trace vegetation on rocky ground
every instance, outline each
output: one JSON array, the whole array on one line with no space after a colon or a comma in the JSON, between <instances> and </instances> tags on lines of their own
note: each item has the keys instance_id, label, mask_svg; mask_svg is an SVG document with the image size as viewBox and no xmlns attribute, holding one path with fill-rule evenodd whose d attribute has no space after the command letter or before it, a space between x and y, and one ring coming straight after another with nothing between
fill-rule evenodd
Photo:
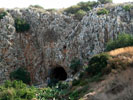
<instances>
[{"instance_id":1,"label":"vegetation on rocky ground","mask_svg":"<svg viewBox=\"0 0 133 100\"><path fill-rule=\"evenodd\" d=\"M108 61L110 57L108 54L104 53L96 55L89 60L87 71L89 74L93 76L99 74L104 74L103 70L107 67Z\"/></svg>"},{"instance_id":2,"label":"vegetation on rocky ground","mask_svg":"<svg viewBox=\"0 0 133 100\"><path fill-rule=\"evenodd\" d=\"M97 6L99 3L100 2L94 2L96 1L91 2L93 1L90 1L86 2L81 2L76 5L70 7L65 9L64 12L68 13L66 14L69 15L75 16L73 17L79 20L81 20L84 15L86 15L86 13L92 9L92 8Z\"/></svg>"},{"instance_id":3,"label":"vegetation on rocky ground","mask_svg":"<svg viewBox=\"0 0 133 100\"><path fill-rule=\"evenodd\" d=\"M100 8L97 12L98 15L102 15L110 13L109 12L107 9L103 8L101 10Z\"/></svg>"},{"instance_id":4,"label":"vegetation on rocky ground","mask_svg":"<svg viewBox=\"0 0 133 100\"><path fill-rule=\"evenodd\" d=\"M123 9L126 11L130 11L133 7L133 5L129 4L131 5L127 5L123 6Z\"/></svg>"},{"instance_id":5,"label":"vegetation on rocky ground","mask_svg":"<svg viewBox=\"0 0 133 100\"><path fill-rule=\"evenodd\" d=\"M97 0L101 3L104 4L108 3L112 3L112 0Z\"/></svg>"},{"instance_id":6,"label":"vegetation on rocky ground","mask_svg":"<svg viewBox=\"0 0 133 100\"><path fill-rule=\"evenodd\" d=\"M15 21L15 27L17 32L24 32L29 31L30 27L30 26L25 20L20 18L16 18Z\"/></svg>"},{"instance_id":7,"label":"vegetation on rocky ground","mask_svg":"<svg viewBox=\"0 0 133 100\"><path fill-rule=\"evenodd\" d=\"M7 13L8 12L4 11L5 10L1 8L0 11L0 20L4 18L3 17L7 15Z\"/></svg>"},{"instance_id":8,"label":"vegetation on rocky ground","mask_svg":"<svg viewBox=\"0 0 133 100\"><path fill-rule=\"evenodd\" d=\"M0 87L0 100L30 100L35 97L36 97L35 94L36 93L36 89L33 87L29 87L21 81L16 81L10 82L12 81L7 81L2 85Z\"/></svg>"},{"instance_id":9,"label":"vegetation on rocky ground","mask_svg":"<svg viewBox=\"0 0 133 100\"><path fill-rule=\"evenodd\" d=\"M106 47L106 51L114 50L115 49L129 46L133 46L133 35L129 34L122 33L124 34L119 34L117 39L113 40L111 40L107 43Z\"/></svg>"}]
</instances>

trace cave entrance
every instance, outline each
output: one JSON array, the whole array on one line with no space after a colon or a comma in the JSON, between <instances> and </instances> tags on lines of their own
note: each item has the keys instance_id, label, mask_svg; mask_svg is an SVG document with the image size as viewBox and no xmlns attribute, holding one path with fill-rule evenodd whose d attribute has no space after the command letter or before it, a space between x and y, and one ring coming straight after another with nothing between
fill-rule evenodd
<instances>
[{"instance_id":1,"label":"cave entrance","mask_svg":"<svg viewBox=\"0 0 133 100\"><path fill-rule=\"evenodd\" d=\"M52 69L51 69L50 73L50 77L51 79L55 79L59 81L62 81L67 79L67 74L64 68L59 66L56 67Z\"/></svg>"}]
</instances>

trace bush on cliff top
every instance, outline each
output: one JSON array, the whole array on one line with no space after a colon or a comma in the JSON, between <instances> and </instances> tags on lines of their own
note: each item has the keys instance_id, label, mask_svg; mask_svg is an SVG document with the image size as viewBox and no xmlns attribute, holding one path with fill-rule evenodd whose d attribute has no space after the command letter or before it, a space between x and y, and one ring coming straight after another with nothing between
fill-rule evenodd
<instances>
[{"instance_id":1,"label":"bush on cliff top","mask_svg":"<svg viewBox=\"0 0 133 100\"><path fill-rule=\"evenodd\" d=\"M86 15L86 12L82 10L78 10L80 11L76 12L75 17L76 19L81 20L83 17L84 16Z\"/></svg>"},{"instance_id":2,"label":"bush on cliff top","mask_svg":"<svg viewBox=\"0 0 133 100\"><path fill-rule=\"evenodd\" d=\"M87 1L89 2L81 2L76 5L70 7L64 10L64 12L65 12L69 15L75 15L73 16L79 20L81 20L83 16L88 12L86 11L89 11L94 7L98 5L100 3L93 1L94 2ZM81 14L81 15L80 16L80 14ZM78 18L78 16L79 16L79 17Z\"/></svg>"},{"instance_id":3,"label":"bush on cliff top","mask_svg":"<svg viewBox=\"0 0 133 100\"><path fill-rule=\"evenodd\" d=\"M30 29L30 25L23 19L17 18L15 20L15 27L17 32L25 32L29 30Z\"/></svg>"},{"instance_id":4,"label":"bush on cliff top","mask_svg":"<svg viewBox=\"0 0 133 100\"><path fill-rule=\"evenodd\" d=\"M4 19L2 18L8 14L6 13L8 12L4 11L5 10L1 8L0 11L0 19Z\"/></svg>"},{"instance_id":5,"label":"bush on cliff top","mask_svg":"<svg viewBox=\"0 0 133 100\"><path fill-rule=\"evenodd\" d=\"M97 12L98 15L102 15L110 13L109 12L107 9L103 8L104 9L99 9Z\"/></svg>"},{"instance_id":6,"label":"bush on cliff top","mask_svg":"<svg viewBox=\"0 0 133 100\"><path fill-rule=\"evenodd\" d=\"M40 9L44 9L42 6L38 5L30 5L29 7L37 8Z\"/></svg>"},{"instance_id":7,"label":"bush on cliff top","mask_svg":"<svg viewBox=\"0 0 133 100\"><path fill-rule=\"evenodd\" d=\"M107 43L106 48L105 50L108 51L112 50L123 47L132 46L133 46L133 35L127 34L119 34L117 39L113 40L115 41L112 40Z\"/></svg>"},{"instance_id":8,"label":"bush on cliff top","mask_svg":"<svg viewBox=\"0 0 133 100\"><path fill-rule=\"evenodd\" d=\"M123 5L123 9L126 11L130 11L131 9L132 7L133 9L133 5L125 5L124 7Z\"/></svg>"},{"instance_id":9,"label":"bush on cliff top","mask_svg":"<svg viewBox=\"0 0 133 100\"><path fill-rule=\"evenodd\" d=\"M112 0L97 0L101 3L104 4L108 3L112 3Z\"/></svg>"}]
</instances>

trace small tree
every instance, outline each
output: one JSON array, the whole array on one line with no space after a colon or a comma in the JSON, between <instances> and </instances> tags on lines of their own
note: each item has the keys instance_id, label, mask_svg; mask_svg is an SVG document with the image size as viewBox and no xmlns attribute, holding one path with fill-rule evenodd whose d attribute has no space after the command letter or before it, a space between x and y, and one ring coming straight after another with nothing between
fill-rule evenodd
<instances>
[{"instance_id":1,"label":"small tree","mask_svg":"<svg viewBox=\"0 0 133 100\"><path fill-rule=\"evenodd\" d=\"M17 18L15 20L15 27L17 32L25 32L29 30L30 29L30 25L23 19Z\"/></svg>"}]
</instances>

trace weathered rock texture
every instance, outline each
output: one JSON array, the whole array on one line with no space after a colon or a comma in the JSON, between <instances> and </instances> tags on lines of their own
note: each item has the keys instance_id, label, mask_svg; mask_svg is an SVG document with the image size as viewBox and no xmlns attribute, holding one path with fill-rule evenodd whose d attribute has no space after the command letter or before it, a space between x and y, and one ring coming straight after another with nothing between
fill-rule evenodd
<instances>
[{"instance_id":1,"label":"weathered rock texture","mask_svg":"<svg viewBox=\"0 0 133 100\"><path fill-rule=\"evenodd\" d=\"M133 8L129 11L125 11L122 6L116 6L109 8L111 12L107 15L101 15L99 17L96 13L99 8L96 8L91 11L80 21L75 20L68 16L62 14L56 13L43 12L32 8L24 9L18 9L8 10L8 15L4 17L4 18L0 20L0 55L1 59L0 72L0 84L5 80L9 79L9 73L13 70L21 66L26 67L31 74L32 83L40 84L45 81L48 74L48 69L54 67L61 66L65 69L68 74L68 78L71 74L71 71L69 67L71 60L76 57L80 59L85 63L85 61L95 54L104 51L105 45L110 39L115 39L119 33L123 33L124 32L128 33L133 34ZM31 28L29 32L21 33L16 33L14 25L14 20L18 17L23 18L29 23Z\"/></svg>"}]
</instances>

